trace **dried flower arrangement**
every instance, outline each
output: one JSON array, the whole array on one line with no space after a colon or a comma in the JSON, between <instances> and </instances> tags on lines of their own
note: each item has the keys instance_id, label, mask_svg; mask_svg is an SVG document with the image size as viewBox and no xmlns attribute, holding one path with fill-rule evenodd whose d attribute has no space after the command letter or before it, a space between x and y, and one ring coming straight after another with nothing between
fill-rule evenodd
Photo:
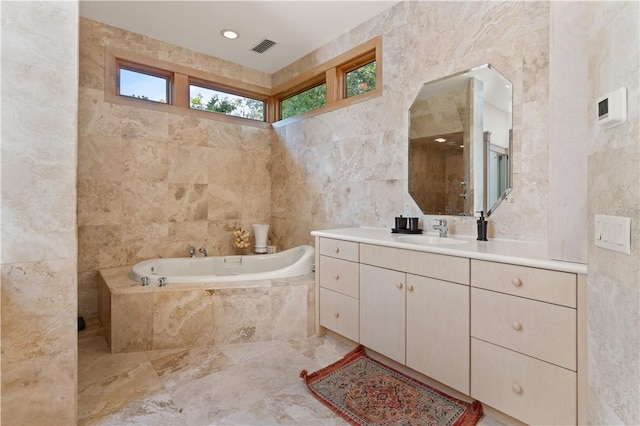
<instances>
[{"instance_id":1,"label":"dried flower arrangement","mask_svg":"<svg viewBox=\"0 0 640 426\"><path fill-rule=\"evenodd\" d=\"M239 248L246 248L250 246L249 237L250 237L250 233L240 228L233 230L234 240L234 247Z\"/></svg>"}]
</instances>

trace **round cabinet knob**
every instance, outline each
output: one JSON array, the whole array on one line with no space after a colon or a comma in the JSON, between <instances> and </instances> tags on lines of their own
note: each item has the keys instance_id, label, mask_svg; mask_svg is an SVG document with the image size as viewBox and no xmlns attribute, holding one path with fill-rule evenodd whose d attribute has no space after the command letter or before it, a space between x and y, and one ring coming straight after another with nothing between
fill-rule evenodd
<instances>
[{"instance_id":1,"label":"round cabinet knob","mask_svg":"<svg viewBox=\"0 0 640 426\"><path fill-rule=\"evenodd\" d=\"M414 290L414 288L410 283L407 287L408 291L410 291L410 292Z\"/></svg>"},{"instance_id":2,"label":"round cabinet knob","mask_svg":"<svg viewBox=\"0 0 640 426\"><path fill-rule=\"evenodd\" d=\"M397 283L396 286L398 289L402 289L403 288L403 284L401 283Z\"/></svg>"},{"instance_id":3,"label":"round cabinet knob","mask_svg":"<svg viewBox=\"0 0 640 426\"><path fill-rule=\"evenodd\" d=\"M339 253L340 252L340 248L338 247L335 248L335 253Z\"/></svg>"},{"instance_id":4,"label":"round cabinet knob","mask_svg":"<svg viewBox=\"0 0 640 426\"><path fill-rule=\"evenodd\" d=\"M339 280L340 279L340 275L338 274L335 275L335 280Z\"/></svg>"},{"instance_id":5,"label":"round cabinet knob","mask_svg":"<svg viewBox=\"0 0 640 426\"><path fill-rule=\"evenodd\" d=\"M511 325L513 329L518 331L522 329L522 324L516 321L513 321L511 324Z\"/></svg>"},{"instance_id":6,"label":"round cabinet knob","mask_svg":"<svg viewBox=\"0 0 640 426\"><path fill-rule=\"evenodd\" d=\"M337 318L339 318L340 315L339 312L337 312L333 315Z\"/></svg>"},{"instance_id":7,"label":"round cabinet knob","mask_svg":"<svg viewBox=\"0 0 640 426\"><path fill-rule=\"evenodd\" d=\"M522 387L517 384L513 384L512 387L512 389L515 393L520 394L524 391L523 390Z\"/></svg>"},{"instance_id":8,"label":"round cabinet knob","mask_svg":"<svg viewBox=\"0 0 640 426\"><path fill-rule=\"evenodd\" d=\"M514 276L511 280L511 282L515 287L519 287L522 286L522 282L519 278L515 277Z\"/></svg>"}]
</instances>

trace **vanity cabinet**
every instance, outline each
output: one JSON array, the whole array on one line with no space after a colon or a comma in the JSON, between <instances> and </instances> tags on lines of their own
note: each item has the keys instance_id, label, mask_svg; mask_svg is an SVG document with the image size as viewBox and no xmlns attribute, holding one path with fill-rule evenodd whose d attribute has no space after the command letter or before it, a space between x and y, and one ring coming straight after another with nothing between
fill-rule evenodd
<instances>
[{"instance_id":1,"label":"vanity cabinet","mask_svg":"<svg viewBox=\"0 0 640 426\"><path fill-rule=\"evenodd\" d=\"M533 258L531 245L512 242L467 243L461 250L417 247L413 249L384 230L351 229L316 232L318 299L319 324L487 405L528 424L581 424L586 422L586 266L546 260L539 254Z\"/></svg>"},{"instance_id":2,"label":"vanity cabinet","mask_svg":"<svg viewBox=\"0 0 640 426\"><path fill-rule=\"evenodd\" d=\"M578 339L577 316L577 278L576 274L476 260L471 260L471 396L501 411L529 424L577 424L577 364L578 360L577 345Z\"/></svg>"},{"instance_id":3,"label":"vanity cabinet","mask_svg":"<svg viewBox=\"0 0 640 426\"><path fill-rule=\"evenodd\" d=\"M469 259L364 244L360 245L360 343L388 357L465 394L469 394L469 266ZM440 278L462 281L462 283L449 281Z\"/></svg>"},{"instance_id":4,"label":"vanity cabinet","mask_svg":"<svg viewBox=\"0 0 640 426\"><path fill-rule=\"evenodd\" d=\"M316 272L319 279L319 321L320 325L336 332L354 341L359 341L359 267L358 263L359 257L359 244L345 241L324 238L320 238L319 245L319 267Z\"/></svg>"}]
</instances>

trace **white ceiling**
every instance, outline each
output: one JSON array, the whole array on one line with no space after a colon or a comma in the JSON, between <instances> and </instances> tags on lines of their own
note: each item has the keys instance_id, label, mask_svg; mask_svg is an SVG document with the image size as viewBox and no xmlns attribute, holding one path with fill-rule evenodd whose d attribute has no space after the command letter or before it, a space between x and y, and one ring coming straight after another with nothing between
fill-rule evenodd
<instances>
[{"instance_id":1,"label":"white ceiling","mask_svg":"<svg viewBox=\"0 0 640 426\"><path fill-rule=\"evenodd\" d=\"M273 73L341 35L395 4L398 0L388 1L368 0L348 1L245 1L241 0L229 1L210 0L205 1L102 1L85 0L80 2L80 15L87 18L154 38L269 73ZM278 43L261 55L250 50L265 38ZM222 29L231 29L241 34L237 40L224 39L220 34Z\"/></svg>"}]
</instances>

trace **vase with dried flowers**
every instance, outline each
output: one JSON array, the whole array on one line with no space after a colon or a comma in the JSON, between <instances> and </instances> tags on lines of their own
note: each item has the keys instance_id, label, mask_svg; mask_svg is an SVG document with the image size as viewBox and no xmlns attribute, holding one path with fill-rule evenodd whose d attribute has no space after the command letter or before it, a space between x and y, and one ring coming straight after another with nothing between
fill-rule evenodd
<instances>
[{"instance_id":1,"label":"vase with dried flowers","mask_svg":"<svg viewBox=\"0 0 640 426\"><path fill-rule=\"evenodd\" d=\"M249 238L251 233L240 228L238 228L233 231L234 241L234 246L238 254L248 254L248 249L250 246Z\"/></svg>"}]
</instances>

